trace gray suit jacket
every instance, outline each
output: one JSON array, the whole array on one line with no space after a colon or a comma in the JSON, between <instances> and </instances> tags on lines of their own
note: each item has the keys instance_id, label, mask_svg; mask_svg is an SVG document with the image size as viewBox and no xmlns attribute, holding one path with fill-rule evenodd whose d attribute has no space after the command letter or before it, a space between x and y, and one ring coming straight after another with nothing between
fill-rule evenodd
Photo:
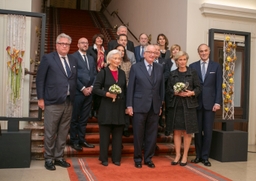
<instances>
[{"instance_id":1,"label":"gray suit jacket","mask_svg":"<svg viewBox=\"0 0 256 181\"><path fill-rule=\"evenodd\" d=\"M127 57L128 57L132 65L136 63L136 61L134 53L128 50L126 50Z\"/></svg>"}]
</instances>

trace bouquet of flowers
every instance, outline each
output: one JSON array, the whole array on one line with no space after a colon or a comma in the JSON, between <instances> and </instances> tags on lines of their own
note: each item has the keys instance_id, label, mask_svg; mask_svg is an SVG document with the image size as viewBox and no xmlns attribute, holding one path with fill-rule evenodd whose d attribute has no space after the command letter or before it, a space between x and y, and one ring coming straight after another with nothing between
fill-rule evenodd
<instances>
[{"instance_id":1,"label":"bouquet of flowers","mask_svg":"<svg viewBox=\"0 0 256 181\"><path fill-rule=\"evenodd\" d=\"M121 94L122 93L122 89L116 84L113 84L113 85L109 87L109 92L115 94ZM114 102L115 102L115 98L111 101Z\"/></svg>"},{"instance_id":2,"label":"bouquet of flowers","mask_svg":"<svg viewBox=\"0 0 256 181\"><path fill-rule=\"evenodd\" d=\"M188 86L189 86L189 83L187 82L185 83L181 82L177 82L173 87L175 93L179 93L183 91L186 91Z\"/></svg>"}]
</instances>

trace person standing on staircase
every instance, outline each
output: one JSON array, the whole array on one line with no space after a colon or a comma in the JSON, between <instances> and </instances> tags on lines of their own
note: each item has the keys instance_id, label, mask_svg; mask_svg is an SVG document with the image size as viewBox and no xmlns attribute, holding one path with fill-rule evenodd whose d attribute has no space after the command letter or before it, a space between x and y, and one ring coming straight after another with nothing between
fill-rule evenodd
<instances>
[{"instance_id":1,"label":"person standing on staircase","mask_svg":"<svg viewBox=\"0 0 256 181\"><path fill-rule=\"evenodd\" d=\"M71 37L63 33L57 36L56 43L56 51L48 54L43 55L37 73L36 82L38 105L44 112L44 148L45 168L48 170L55 170L55 164L65 168L70 167L70 164L64 160L64 149L66 145L66 141L69 129L73 106L73 102L75 97L77 77L77 60L72 56L67 54L70 49L70 45L72 40Z\"/></svg>"},{"instance_id":2,"label":"person standing on staircase","mask_svg":"<svg viewBox=\"0 0 256 181\"><path fill-rule=\"evenodd\" d=\"M116 33L118 37L120 35L123 34L127 36L128 31L126 26L122 25L117 28L117 32ZM115 47L119 44L117 40L112 40L108 42L108 52L114 49L115 49ZM125 45L126 50L128 50L134 53L134 43L132 41L128 40L127 43L126 47Z\"/></svg>"},{"instance_id":3,"label":"person standing on staircase","mask_svg":"<svg viewBox=\"0 0 256 181\"><path fill-rule=\"evenodd\" d=\"M72 53L73 57L77 59L77 82L76 93L74 101L72 116L70 128L70 140L72 148L78 151L82 151L84 149L81 147L94 148L95 146L86 142L85 138L86 134L86 127L88 119L90 114L92 102L92 94L93 84L97 74L95 64L93 57L87 54L87 52L89 45L87 38L80 38L77 45L79 50L73 54Z\"/></svg>"}]
</instances>

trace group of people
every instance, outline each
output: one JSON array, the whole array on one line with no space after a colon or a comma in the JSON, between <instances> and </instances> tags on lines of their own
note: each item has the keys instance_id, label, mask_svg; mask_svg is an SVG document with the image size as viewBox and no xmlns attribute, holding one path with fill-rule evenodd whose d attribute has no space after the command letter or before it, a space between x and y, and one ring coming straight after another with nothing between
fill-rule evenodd
<instances>
[{"instance_id":1,"label":"group of people","mask_svg":"<svg viewBox=\"0 0 256 181\"><path fill-rule=\"evenodd\" d=\"M83 147L94 148L95 146L86 141L86 129L87 121L90 116L97 116L99 125L100 143L100 152L99 159L103 166L108 166L108 154L111 137L111 160L116 166L121 166L122 136L130 136L129 129L131 119L134 138L134 163L136 168L142 168L142 163L153 169L155 165L152 159L156 149L158 126L165 127L165 135L169 136L173 132L176 156L170 164L184 166L188 163L188 153L193 134L195 135L196 158L190 161L195 164L201 162L206 166L211 166L209 159L212 132L215 113L220 108L222 99L221 93L222 75L221 68L219 64L209 59L210 49L206 44L199 45L198 50L200 60L187 66L189 56L185 51L181 51L181 47L176 44L168 48L168 38L163 34L158 35L156 44L149 44L149 37L144 33L140 34L139 39L140 45L136 46L127 38L127 29L124 25L117 28L117 40L113 40L108 43L108 51L103 48L104 38L103 34L96 34L93 38L93 45L89 46L88 40L83 37L78 40L78 51L72 54L68 54L71 42L71 37L63 33L56 38L56 51L43 56L38 69L36 81L38 101L38 106L44 110L44 118L45 132L44 146L45 168L49 170L56 170L55 165L70 167L69 163L64 160L64 149L68 132L70 130L70 143L72 148L78 151L82 151ZM178 83L184 83L184 89L177 91L174 86ZM183 153L181 153L182 137L184 146Z\"/></svg>"}]
</instances>

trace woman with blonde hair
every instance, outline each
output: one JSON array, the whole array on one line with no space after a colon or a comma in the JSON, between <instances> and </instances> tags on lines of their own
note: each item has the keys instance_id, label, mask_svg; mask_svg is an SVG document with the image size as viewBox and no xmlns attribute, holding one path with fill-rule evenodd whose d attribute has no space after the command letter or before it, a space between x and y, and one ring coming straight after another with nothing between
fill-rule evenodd
<instances>
[{"instance_id":1,"label":"woman with blonde hair","mask_svg":"<svg viewBox=\"0 0 256 181\"><path fill-rule=\"evenodd\" d=\"M188 59L189 57L187 53L183 51L179 51L174 58L178 68L170 73L170 76L168 80L168 84L166 88L166 92L168 95L168 107L165 109L168 109L168 118L170 122L170 131L174 131L174 142L176 155L174 160L170 164L175 165L180 164L180 166L185 166L187 163L188 152L189 150L192 138L192 134L198 132L197 115L196 109L198 106L197 96L201 93L201 87L199 78L196 71L188 67L187 66ZM184 140L184 146L183 157L181 154L181 149L182 135ZM184 85L183 89L177 89L175 88L178 83Z\"/></svg>"}]
</instances>

